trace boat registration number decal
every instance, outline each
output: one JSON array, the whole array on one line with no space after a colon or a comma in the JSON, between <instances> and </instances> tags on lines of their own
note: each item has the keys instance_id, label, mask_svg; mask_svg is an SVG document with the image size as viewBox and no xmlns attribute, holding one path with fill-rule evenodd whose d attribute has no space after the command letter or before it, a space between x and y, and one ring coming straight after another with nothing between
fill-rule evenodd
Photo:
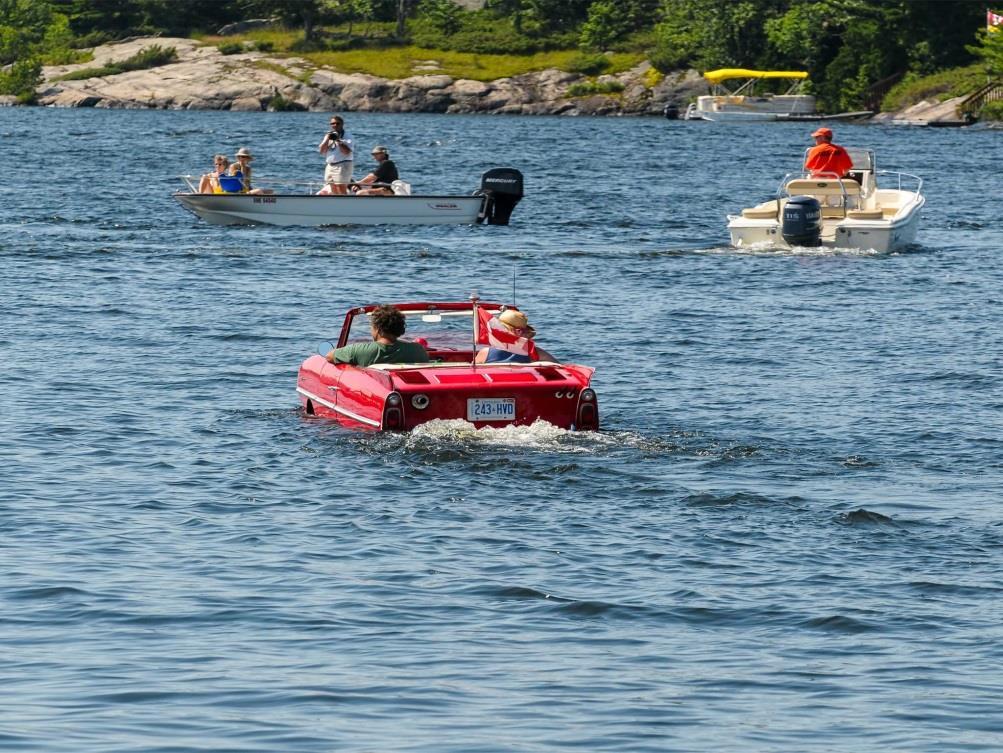
<instances>
[{"instance_id":1,"label":"boat registration number decal","mask_svg":"<svg viewBox=\"0 0 1003 753\"><path fill-rule=\"evenodd\" d=\"M467 421L513 421L516 417L515 398L468 398L467 403Z\"/></svg>"}]
</instances>

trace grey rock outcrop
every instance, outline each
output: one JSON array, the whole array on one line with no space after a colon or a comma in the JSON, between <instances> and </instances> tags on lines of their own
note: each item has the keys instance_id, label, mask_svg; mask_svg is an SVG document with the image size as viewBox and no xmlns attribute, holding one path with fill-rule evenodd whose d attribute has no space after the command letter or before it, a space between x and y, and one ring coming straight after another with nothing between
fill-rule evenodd
<instances>
[{"instance_id":1,"label":"grey rock outcrop","mask_svg":"<svg viewBox=\"0 0 1003 753\"><path fill-rule=\"evenodd\" d=\"M946 122L954 123L961 120L957 112L957 107L966 97L956 97L942 101L934 99L921 101L898 111L880 113L874 116L873 121L896 124L915 125L925 125L929 123Z\"/></svg>"},{"instance_id":2,"label":"grey rock outcrop","mask_svg":"<svg viewBox=\"0 0 1003 753\"><path fill-rule=\"evenodd\" d=\"M45 81L38 93L38 104L63 107L265 110L280 104L313 111L350 111L592 115L659 115L666 101L683 101L706 86L695 70L662 77L645 61L629 71L596 79L599 90L610 90L612 94L590 93L571 97L573 85L593 81L581 74L551 69L485 82L455 78L438 72L425 60L416 75L394 81L365 74L349 74L315 66L299 58L281 58L258 52L224 55L214 46L204 46L194 40L178 38L141 38L95 48L93 62L44 68ZM175 49L178 61L152 69L77 80L59 80L67 73L119 62L154 44Z\"/></svg>"}]
</instances>

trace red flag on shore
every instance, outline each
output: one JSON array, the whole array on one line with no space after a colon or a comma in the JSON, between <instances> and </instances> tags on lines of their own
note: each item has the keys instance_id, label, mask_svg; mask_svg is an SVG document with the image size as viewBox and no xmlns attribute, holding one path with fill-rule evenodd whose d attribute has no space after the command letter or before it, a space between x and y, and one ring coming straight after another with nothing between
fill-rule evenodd
<instances>
[{"instance_id":1,"label":"red flag on shore","mask_svg":"<svg viewBox=\"0 0 1003 753\"><path fill-rule=\"evenodd\" d=\"M1001 26L1003 26L1003 11L995 11L987 9L987 30L991 32L999 31Z\"/></svg>"},{"instance_id":2,"label":"red flag on shore","mask_svg":"<svg viewBox=\"0 0 1003 753\"><path fill-rule=\"evenodd\" d=\"M477 309L479 319L478 332L478 344L488 346L511 353L525 356L534 361L538 360L536 348L532 340L515 334L483 308Z\"/></svg>"}]
</instances>

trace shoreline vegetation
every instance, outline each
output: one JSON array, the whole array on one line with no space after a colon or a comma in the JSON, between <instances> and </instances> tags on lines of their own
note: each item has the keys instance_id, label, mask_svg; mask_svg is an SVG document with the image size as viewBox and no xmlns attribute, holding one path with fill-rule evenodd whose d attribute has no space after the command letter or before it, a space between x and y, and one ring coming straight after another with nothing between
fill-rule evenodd
<instances>
[{"instance_id":1,"label":"shoreline vegetation","mask_svg":"<svg viewBox=\"0 0 1003 753\"><path fill-rule=\"evenodd\" d=\"M982 4L960 1L950 10L931 0L819 0L808 5L791 0L748 0L740 4L714 0L461 0L302 0L296 4L267 0L224 0L211 4L165 4L156 0L123 0L118 11L64 12L77 6L43 0L16 0L0 9L0 103L60 106L264 110L360 110L585 115L660 115L667 106L682 109L708 87L698 72L720 66L808 70L809 88L823 112L872 110L883 120L951 122L960 118L955 106L967 95L1003 75L1003 33L986 33ZM965 111L966 119L1003 120L1003 102L990 98ZM252 10L270 14L263 18L246 18Z\"/></svg>"}]
</instances>

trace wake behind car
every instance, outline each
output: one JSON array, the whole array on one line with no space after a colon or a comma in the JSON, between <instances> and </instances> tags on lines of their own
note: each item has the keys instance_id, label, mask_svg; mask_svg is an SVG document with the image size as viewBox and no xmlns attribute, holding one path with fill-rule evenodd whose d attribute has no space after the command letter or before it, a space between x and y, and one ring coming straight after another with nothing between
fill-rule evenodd
<instances>
[{"instance_id":1,"label":"wake behind car","mask_svg":"<svg viewBox=\"0 0 1003 753\"><path fill-rule=\"evenodd\" d=\"M568 430L599 430L598 398L589 385L594 368L548 360L523 363L475 363L475 355L484 346L497 344L491 332L491 320L505 310L518 309L475 299L464 302L417 302L392 304L405 316L407 331L405 338L423 345L432 361L425 363L380 363L365 367L330 362L320 353L305 359L299 370L297 388L304 414L334 419L346 427L376 430L406 431L433 420L463 419L478 428L533 424L537 419ZM346 315L336 347L372 340L369 319L377 304L351 308Z\"/></svg>"}]
</instances>

